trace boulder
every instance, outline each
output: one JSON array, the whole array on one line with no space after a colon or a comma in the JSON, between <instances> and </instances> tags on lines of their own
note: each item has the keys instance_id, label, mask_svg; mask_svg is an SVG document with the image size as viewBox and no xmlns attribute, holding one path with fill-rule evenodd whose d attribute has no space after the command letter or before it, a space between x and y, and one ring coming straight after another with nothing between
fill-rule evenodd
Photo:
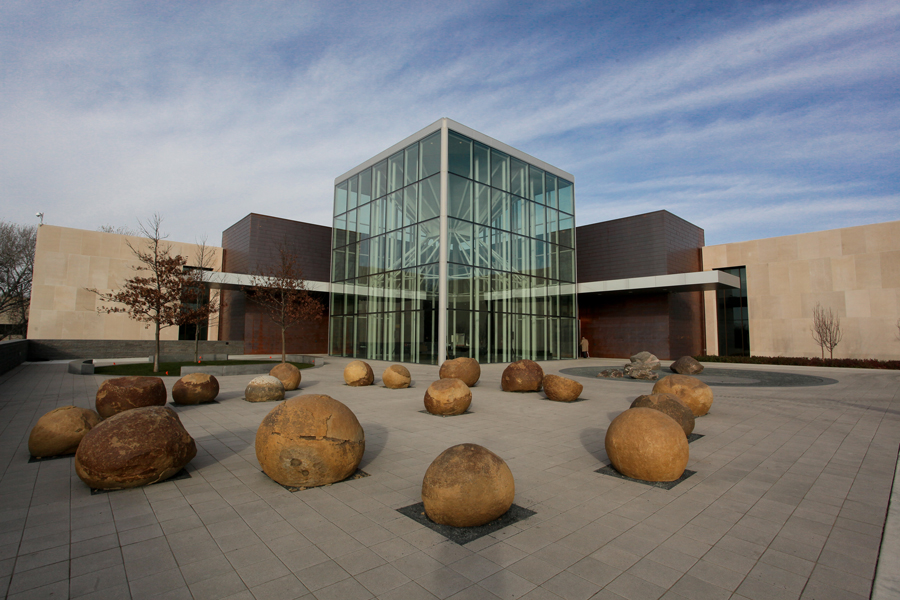
<instances>
[{"instance_id":1,"label":"boulder","mask_svg":"<svg viewBox=\"0 0 900 600\"><path fill-rule=\"evenodd\" d=\"M599 373L596 377L613 378L623 378L624 374L623 370L619 369L608 369Z\"/></svg>"},{"instance_id":2,"label":"boulder","mask_svg":"<svg viewBox=\"0 0 900 600\"><path fill-rule=\"evenodd\" d=\"M542 369L536 362L529 360L519 360L508 365L502 374L501 381L501 386L504 391L511 392L521 392L540 391L543 379L543 373Z\"/></svg>"},{"instance_id":3,"label":"boulder","mask_svg":"<svg viewBox=\"0 0 900 600\"><path fill-rule=\"evenodd\" d=\"M276 377L269 375L263 375L255 378L250 381L245 390L245 400L249 402L259 402L276 401L284 399L285 395L285 390L281 380Z\"/></svg>"},{"instance_id":4,"label":"boulder","mask_svg":"<svg viewBox=\"0 0 900 600\"><path fill-rule=\"evenodd\" d=\"M503 459L482 446L467 443L451 447L443 452L431 463L423 479L422 498L426 515L435 523L457 527L470 527L484 525L500 517L511 508L515 494L515 484L511 471Z\"/></svg>"},{"instance_id":5,"label":"boulder","mask_svg":"<svg viewBox=\"0 0 900 600\"><path fill-rule=\"evenodd\" d=\"M622 413L611 422L607 430L605 441L606 452L614 468L625 476L640 480L667 482L677 480L684 473L689 457L689 446L683 430L672 418L660 411L650 408L631 408Z\"/></svg>"},{"instance_id":6,"label":"boulder","mask_svg":"<svg viewBox=\"0 0 900 600\"><path fill-rule=\"evenodd\" d=\"M480 378L481 373L481 369L477 360L473 358L463 357L445 361L441 366L439 373L439 379L453 378L460 379L469 387L474 387Z\"/></svg>"},{"instance_id":7,"label":"boulder","mask_svg":"<svg viewBox=\"0 0 900 600\"><path fill-rule=\"evenodd\" d=\"M670 368L673 372L683 375L696 375L702 373L704 369L702 364L691 356L682 356L671 365Z\"/></svg>"},{"instance_id":8,"label":"boulder","mask_svg":"<svg viewBox=\"0 0 900 600\"><path fill-rule=\"evenodd\" d=\"M382 374L382 381L385 387L392 389L404 389L409 387L411 382L411 374L407 368L399 364L395 364L388 367Z\"/></svg>"},{"instance_id":9,"label":"boulder","mask_svg":"<svg viewBox=\"0 0 900 600\"><path fill-rule=\"evenodd\" d=\"M713 401L713 393L710 387L698 379L690 376L676 374L667 376L661 379L654 385L652 393L670 393L678 397L692 412L695 418L707 414Z\"/></svg>"},{"instance_id":10,"label":"boulder","mask_svg":"<svg viewBox=\"0 0 900 600\"><path fill-rule=\"evenodd\" d=\"M374 381L374 373L371 367L366 362L357 360L350 363L345 367L343 376L347 385L357 387L371 385Z\"/></svg>"},{"instance_id":11,"label":"boulder","mask_svg":"<svg viewBox=\"0 0 900 600\"><path fill-rule=\"evenodd\" d=\"M542 383L544 393L550 400L562 402L571 402L577 399L583 390L583 385L571 379L552 374L544 375Z\"/></svg>"},{"instance_id":12,"label":"boulder","mask_svg":"<svg viewBox=\"0 0 900 600\"><path fill-rule=\"evenodd\" d=\"M280 363L270 370L269 375L278 378L282 383L286 391L296 390L299 386L301 381L301 370L294 365L289 363Z\"/></svg>"},{"instance_id":13,"label":"boulder","mask_svg":"<svg viewBox=\"0 0 900 600\"><path fill-rule=\"evenodd\" d=\"M76 451L83 437L101 421L100 417L95 411L74 406L63 406L55 409L43 415L32 429L29 436L28 443L29 453L36 458L40 458L72 454Z\"/></svg>"},{"instance_id":14,"label":"boulder","mask_svg":"<svg viewBox=\"0 0 900 600\"><path fill-rule=\"evenodd\" d=\"M666 393L659 394L641 395L632 402L631 408L649 408L661 411L676 421L682 428L687 437L693 432L695 425L695 419L691 410L675 395Z\"/></svg>"},{"instance_id":15,"label":"boulder","mask_svg":"<svg viewBox=\"0 0 900 600\"><path fill-rule=\"evenodd\" d=\"M436 415L449 416L463 414L470 406L472 399L471 391L461 379L441 379L431 384L426 391L424 398L425 407L428 412Z\"/></svg>"},{"instance_id":16,"label":"boulder","mask_svg":"<svg viewBox=\"0 0 900 600\"><path fill-rule=\"evenodd\" d=\"M646 351L642 351L630 357L631 364L636 368L643 368L657 370L660 368L660 361L656 356Z\"/></svg>"},{"instance_id":17,"label":"boulder","mask_svg":"<svg viewBox=\"0 0 900 600\"><path fill-rule=\"evenodd\" d=\"M145 406L164 406L167 401L167 393L165 385L162 379L157 377L135 376L107 379L101 384L96 395L96 409L101 418L105 419L124 411Z\"/></svg>"},{"instance_id":18,"label":"boulder","mask_svg":"<svg viewBox=\"0 0 900 600\"><path fill-rule=\"evenodd\" d=\"M365 438L363 429L354 413L342 403L326 395L302 395L287 400L276 407L263 419L257 431L255 443L256 456L264 472L277 483L293 487L314 487L342 481L354 473L362 459L365 448Z\"/></svg>"},{"instance_id":19,"label":"boulder","mask_svg":"<svg viewBox=\"0 0 900 600\"><path fill-rule=\"evenodd\" d=\"M74 462L76 474L91 488L108 490L137 487L165 480L180 471L196 454L196 446L193 439L184 428L177 414L168 407L151 406L132 409L113 416L91 429L79 445Z\"/></svg>"},{"instance_id":20,"label":"boulder","mask_svg":"<svg viewBox=\"0 0 900 600\"><path fill-rule=\"evenodd\" d=\"M641 363L631 363L624 366L624 375L632 379L649 380L658 380L658 373L650 368L638 366Z\"/></svg>"},{"instance_id":21,"label":"boulder","mask_svg":"<svg viewBox=\"0 0 900 600\"><path fill-rule=\"evenodd\" d=\"M175 404L184 405L194 405L211 401L215 399L219 392L219 384L217 380L213 375L202 373L192 373L182 377L173 385L172 392L172 399Z\"/></svg>"}]
</instances>

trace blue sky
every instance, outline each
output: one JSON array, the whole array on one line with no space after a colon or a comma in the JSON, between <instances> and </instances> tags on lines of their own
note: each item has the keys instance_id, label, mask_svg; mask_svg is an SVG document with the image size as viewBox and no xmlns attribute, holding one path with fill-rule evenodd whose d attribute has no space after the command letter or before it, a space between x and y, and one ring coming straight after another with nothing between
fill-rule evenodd
<instances>
[{"instance_id":1,"label":"blue sky","mask_svg":"<svg viewBox=\"0 0 900 600\"><path fill-rule=\"evenodd\" d=\"M172 240L220 243L222 230L252 212L330 225L333 178L442 116L449 117L575 174L578 225L664 209L704 228L712 244L900 219L900 4L896 0L864 2L467 2L52 2L6 0L0 4L0 196L3 219L31 224L40 209L47 223L90 229L106 224L132 226L159 211Z\"/></svg>"}]
</instances>

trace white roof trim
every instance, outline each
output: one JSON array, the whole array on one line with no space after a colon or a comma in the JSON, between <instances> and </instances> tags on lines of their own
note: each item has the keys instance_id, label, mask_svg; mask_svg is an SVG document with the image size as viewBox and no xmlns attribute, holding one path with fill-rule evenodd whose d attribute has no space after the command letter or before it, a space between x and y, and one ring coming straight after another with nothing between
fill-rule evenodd
<instances>
[{"instance_id":1,"label":"white roof trim","mask_svg":"<svg viewBox=\"0 0 900 600\"><path fill-rule=\"evenodd\" d=\"M642 291L661 291L682 292L740 288L740 278L722 271L713 270L707 271L623 279L577 283L577 293L608 293Z\"/></svg>"}]
</instances>

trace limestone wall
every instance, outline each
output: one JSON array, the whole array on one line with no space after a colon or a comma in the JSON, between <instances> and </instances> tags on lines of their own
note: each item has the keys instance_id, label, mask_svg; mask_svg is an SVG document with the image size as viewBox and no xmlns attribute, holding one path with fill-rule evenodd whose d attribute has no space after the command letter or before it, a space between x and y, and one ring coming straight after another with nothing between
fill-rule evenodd
<instances>
[{"instance_id":1,"label":"limestone wall","mask_svg":"<svg viewBox=\"0 0 900 600\"><path fill-rule=\"evenodd\" d=\"M821 356L821 350L813 340L811 332L813 310L817 302L840 315L844 335L834 352L834 357L853 358L900 359L900 340L896 323L900 315L900 221L713 246L703 248L703 270L746 266L751 354L761 356ZM717 323L715 292L705 292L705 312L708 354L718 354Z\"/></svg>"},{"instance_id":2,"label":"limestone wall","mask_svg":"<svg viewBox=\"0 0 900 600\"><path fill-rule=\"evenodd\" d=\"M123 314L101 315L97 313L98 297L85 288L95 288L103 292L113 291L136 272L131 268L137 263L126 241L138 248L147 241L143 238L54 226L44 224L38 230L28 330L28 339L42 339L153 340L154 330ZM197 245L168 241L172 254L180 254L188 259L188 265L196 264ZM212 263L214 270L221 270L222 248L207 246L213 253ZM178 327L169 327L161 331L161 339L177 340ZM208 339L214 340L218 338L217 328L214 323L209 329Z\"/></svg>"}]
</instances>

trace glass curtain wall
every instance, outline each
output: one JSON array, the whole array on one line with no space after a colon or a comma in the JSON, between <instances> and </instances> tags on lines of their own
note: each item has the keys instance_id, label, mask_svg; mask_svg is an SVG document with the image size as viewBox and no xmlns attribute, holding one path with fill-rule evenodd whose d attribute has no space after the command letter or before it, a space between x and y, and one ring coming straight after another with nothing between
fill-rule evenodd
<instances>
[{"instance_id":1,"label":"glass curtain wall","mask_svg":"<svg viewBox=\"0 0 900 600\"><path fill-rule=\"evenodd\" d=\"M375 360L436 364L441 343L446 344L447 359L466 355L483 362L508 362L522 358L538 360L574 358L576 350L574 228L574 195L572 183L451 130L448 139L447 255L448 289L447 340L437 340L438 322L441 196L440 183L441 134L440 130L336 185L333 235L330 354Z\"/></svg>"},{"instance_id":2,"label":"glass curtain wall","mask_svg":"<svg viewBox=\"0 0 900 600\"><path fill-rule=\"evenodd\" d=\"M725 268L720 270L740 278L740 289L717 290L717 315L718 327L719 355L726 356L750 356L749 331L749 321L747 297L746 267Z\"/></svg>"}]
</instances>

